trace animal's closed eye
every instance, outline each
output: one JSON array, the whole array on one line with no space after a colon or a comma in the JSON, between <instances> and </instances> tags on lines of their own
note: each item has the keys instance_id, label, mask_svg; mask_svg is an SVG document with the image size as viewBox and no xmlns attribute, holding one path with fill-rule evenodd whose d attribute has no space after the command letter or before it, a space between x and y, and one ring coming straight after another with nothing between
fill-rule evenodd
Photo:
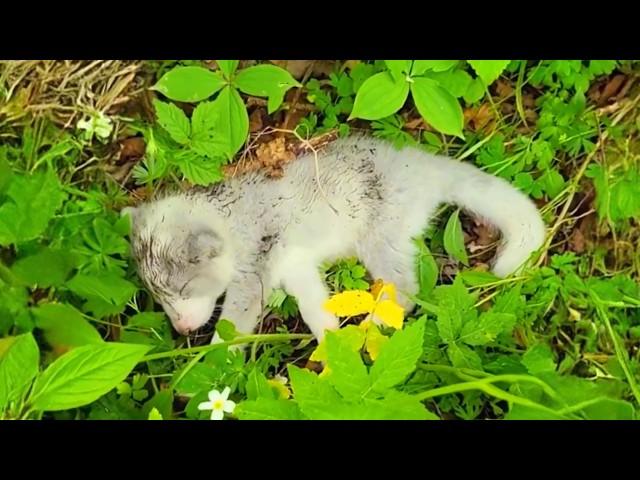
<instances>
[{"instance_id":1,"label":"animal's closed eye","mask_svg":"<svg viewBox=\"0 0 640 480\"><path fill-rule=\"evenodd\" d=\"M178 294L182 296L184 291L187 287L195 278L196 277L193 277L187 281L181 288Z\"/></svg>"}]
</instances>

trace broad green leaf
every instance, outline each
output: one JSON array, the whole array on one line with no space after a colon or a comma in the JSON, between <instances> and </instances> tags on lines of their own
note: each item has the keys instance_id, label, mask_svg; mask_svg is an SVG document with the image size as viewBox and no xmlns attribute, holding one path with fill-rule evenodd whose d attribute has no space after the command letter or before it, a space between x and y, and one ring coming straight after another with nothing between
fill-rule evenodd
<instances>
[{"instance_id":1,"label":"broad green leaf","mask_svg":"<svg viewBox=\"0 0 640 480\"><path fill-rule=\"evenodd\" d=\"M490 85L496 80L509 64L510 60L468 60L468 62L472 67L476 73L482 80L486 86Z\"/></svg>"},{"instance_id":2,"label":"broad green leaf","mask_svg":"<svg viewBox=\"0 0 640 480\"><path fill-rule=\"evenodd\" d=\"M409 84L404 78L396 82L389 72L381 72L370 77L365 81L357 92L353 108L349 119L360 118L367 120L377 120L388 116L394 113L403 106L407 98L409 90Z\"/></svg>"},{"instance_id":3,"label":"broad green leaf","mask_svg":"<svg viewBox=\"0 0 640 480\"><path fill-rule=\"evenodd\" d=\"M218 112L219 117L219 121L216 128L216 135L221 136L221 141L226 142L226 148L225 152L228 158L232 158L244 144L247 138L249 130L249 123L247 111L243 101L236 89L230 86L228 86L223 89L214 103Z\"/></svg>"},{"instance_id":4,"label":"broad green leaf","mask_svg":"<svg viewBox=\"0 0 640 480\"><path fill-rule=\"evenodd\" d=\"M239 403L233 414L240 420L300 420L304 418L298 406L295 402L287 400L268 398L262 398L258 400L250 400Z\"/></svg>"},{"instance_id":5,"label":"broad green leaf","mask_svg":"<svg viewBox=\"0 0 640 480\"><path fill-rule=\"evenodd\" d=\"M463 285L462 279L458 276L454 281L452 285L442 285L437 287L434 291L434 295L438 301L437 314L437 325L440 336L445 343L449 343L455 341L458 337L462 328L463 324L473 320L477 315L477 311L473 308L474 300Z\"/></svg>"},{"instance_id":6,"label":"broad green leaf","mask_svg":"<svg viewBox=\"0 0 640 480\"><path fill-rule=\"evenodd\" d=\"M464 70L457 69L455 70L450 70L442 72L429 72L427 77L436 81L446 90L456 98L463 97L468 90L473 80L471 76Z\"/></svg>"},{"instance_id":7,"label":"broad green leaf","mask_svg":"<svg viewBox=\"0 0 640 480\"><path fill-rule=\"evenodd\" d=\"M148 420L163 420L163 416L162 415L158 410L157 408L153 407L150 411L148 415Z\"/></svg>"},{"instance_id":8,"label":"broad green leaf","mask_svg":"<svg viewBox=\"0 0 640 480\"><path fill-rule=\"evenodd\" d=\"M189 120L183 111L174 104L162 102L155 99L153 103L156 111L158 123L166 130L174 141L180 144L185 145L189 143L191 132L191 126Z\"/></svg>"},{"instance_id":9,"label":"broad green leaf","mask_svg":"<svg viewBox=\"0 0 640 480\"><path fill-rule=\"evenodd\" d=\"M399 81L404 79L409 73L411 66L411 60L385 60L385 63L395 81Z\"/></svg>"},{"instance_id":10,"label":"broad green leaf","mask_svg":"<svg viewBox=\"0 0 640 480\"><path fill-rule=\"evenodd\" d=\"M52 170L45 173L38 173L28 176L15 176L10 184L6 193L7 199L0 207L0 245L17 244L35 239L43 233L52 217L62 204L64 197L58 178Z\"/></svg>"},{"instance_id":11,"label":"broad green leaf","mask_svg":"<svg viewBox=\"0 0 640 480\"><path fill-rule=\"evenodd\" d=\"M464 100L469 104L472 104L480 100L485 94L485 88L482 79L476 77L469 85L467 90L463 96Z\"/></svg>"},{"instance_id":12,"label":"broad green leaf","mask_svg":"<svg viewBox=\"0 0 640 480\"><path fill-rule=\"evenodd\" d=\"M419 251L417 258L417 265L419 284L419 291L418 296L425 299L434 288L437 282L439 274L439 269L430 251L422 239L418 239L416 243L418 247Z\"/></svg>"},{"instance_id":13,"label":"broad green leaf","mask_svg":"<svg viewBox=\"0 0 640 480\"><path fill-rule=\"evenodd\" d=\"M553 354L549 346L541 343L531 346L523 356L521 362L526 367L530 374L537 375L541 373L554 372L556 369L556 363L553 357Z\"/></svg>"},{"instance_id":14,"label":"broad green leaf","mask_svg":"<svg viewBox=\"0 0 640 480\"><path fill-rule=\"evenodd\" d=\"M453 135L464 138L462 133L463 123L463 114L462 109L457 99L434 80L422 77L413 78L413 83L411 83L411 90L414 101L418 110L422 116L429 124L442 133Z\"/></svg>"},{"instance_id":15,"label":"broad green leaf","mask_svg":"<svg viewBox=\"0 0 640 480\"><path fill-rule=\"evenodd\" d=\"M87 345L75 348L56 360L37 378L30 397L28 401L34 409L41 411L54 411L75 408L91 403L114 388L124 380L149 349L150 346L119 343L104 343Z\"/></svg>"},{"instance_id":16,"label":"broad green leaf","mask_svg":"<svg viewBox=\"0 0 640 480\"><path fill-rule=\"evenodd\" d=\"M370 371L371 390L382 393L403 381L416 368L416 364L422 353L422 348L424 339L425 319L423 318L406 327L402 330L396 331L389 341L383 345L377 358Z\"/></svg>"},{"instance_id":17,"label":"broad green leaf","mask_svg":"<svg viewBox=\"0 0 640 480\"><path fill-rule=\"evenodd\" d=\"M159 391L150 399L144 404L143 412L149 414L154 410L157 411L161 418L159 419L171 419L173 412L173 404L174 398L173 391L170 387Z\"/></svg>"},{"instance_id":18,"label":"broad green leaf","mask_svg":"<svg viewBox=\"0 0 640 480\"><path fill-rule=\"evenodd\" d=\"M11 181L13 177L13 171L6 157L6 147L0 145L0 195L4 194L8 188Z\"/></svg>"},{"instance_id":19,"label":"broad green leaf","mask_svg":"<svg viewBox=\"0 0 640 480\"><path fill-rule=\"evenodd\" d=\"M480 286L489 284L498 281L500 279L490 272L481 271L475 270L466 270L457 273L468 286Z\"/></svg>"},{"instance_id":20,"label":"broad green leaf","mask_svg":"<svg viewBox=\"0 0 640 480\"><path fill-rule=\"evenodd\" d=\"M219 335L222 340L227 341L233 340L235 338L240 335L235 326L231 321L224 319L220 319L216 324L216 331Z\"/></svg>"},{"instance_id":21,"label":"broad green leaf","mask_svg":"<svg viewBox=\"0 0 640 480\"><path fill-rule=\"evenodd\" d=\"M453 366L459 368L465 368L477 370L482 370L482 362L477 353L464 344L456 342L451 342L447 348L447 353Z\"/></svg>"},{"instance_id":22,"label":"broad green leaf","mask_svg":"<svg viewBox=\"0 0 640 480\"><path fill-rule=\"evenodd\" d=\"M344 403L340 396L328 382L321 379L314 373L291 364L288 364L288 372L295 399L299 406L303 414L312 419L325 420L335 420L343 418L341 410Z\"/></svg>"},{"instance_id":23,"label":"broad green leaf","mask_svg":"<svg viewBox=\"0 0 640 480\"><path fill-rule=\"evenodd\" d=\"M600 401L581 410L585 413L587 419L592 420L635 420L635 411L633 405L627 401L609 398L604 398Z\"/></svg>"},{"instance_id":24,"label":"broad green leaf","mask_svg":"<svg viewBox=\"0 0 640 480\"><path fill-rule=\"evenodd\" d=\"M47 247L32 255L20 259L13 264L12 271L20 284L25 286L45 288L53 286L59 286L63 284L71 272L77 265L77 257L68 251L59 249L53 249Z\"/></svg>"},{"instance_id":25,"label":"broad green leaf","mask_svg":"<svg viewBox=\"0 0 640 480\"><path fill-rule=\"evenodd\" d=\"M469 264L468 258L465 247L463 233L460 220L459 219L459 210L456 210L450 217L446 225L443 238L444 242L444 246L447 253L457 260L461 262L465 265Z\"/></svg>"},{"instance_id":26,"label":"broad green leaf","mask_svg":"<svg viewBox=\"0 0 640 480\"><path fill-rule=\"evenodd\" d=\"M255 367L249 374L247 378L246 389L247 397L249 400L270 399L275 399L276 396L274 391L269 384L265 376Z\"/></svg>"},{"instance_id":27,"label":"broad green leaf","mask_svg":"<svg viewBox=\"0 0 640 480\"><path fill-rule=\"evenodd\" d=\"M207 99L222 88L226 83L222 76L219 72L214 72L204 68L195 66L178 66L165 73L153 88L160 92L173 101L187 102L192 103Z\"/></svg>"},{"instance_id":28,"label":"broad green leaf","mask_svg":"<svg viewBox=\"0 0 640 480\"><path fill-rule=\"evenodd\" d=\"M31 311L34 314L36 326L44 331L44 335L46 340L50 345L59 350L65 350L71 348L93 343L101 343L103 340L98 332L76 309L69 305L63 304L48 303L35 308Z\"/></svg>"},{"instance_id":29,"label":"broad green leaf","mask_svg":"<svg viewBox=\"0 0 640 480\"><path fill-rule=\"evenodd\" d=\"M352 349L348 342L338 336L333 332L328 332L325 339L327 352L327 365L331 371L326 378L341 395L348 400L360 399L369 389L370 385L367 369L362 360L360 353Z\"/></svg>"},{"instance_id":30,"label":"broad green leaf","mask_svg":"<svg viewBox=\"0 0 640 480\"><path fill-rule=\"evenodd\" d=\"M77 274L65 285L75 294L87 300L84 306L84 310L94 313L97 317L101 317L105 315L119 313L137 290L137 287L131 282L112 273L96 275Z\"/></svg>"},{"instance_id":31,"label":"broad green leaf","mask_svg":"<svg viewBox=\"0 0 640 480\"><path fill-rule=\"evenodd\" d=\"M341 338L349 347L352 351L356 352L361 349L365 340L365 333L362 329L355 325L348 325L334 332L335 335ZM310 360L315 361L327 361L327 356L326 341L322 341L310 356Z\"/></svg>"},{"instance_id":32,"label":"broad green leaf","mask_svg":"<svg viewBox=\"0 0 640 480\"><path fill-rule=\"evenodd\" d=\"M216 60L217 65L228 80L236 70L239 64L239 60Z\"/></svg>"},{"instance_id":33,"label":"broad green leaf","mask_svg":"<svg viewBox=\"0 0 640 480\"><path fill-rule=\"evenodd\" d=\"M364 419L371 420L439 420L437 416L425 408L423 404L412 396L401 392L393 391L389 391L383 400L377 400L365 399L361 408L363 412Z\"/></svg>"},{"instance_id":34,"label":"broad green leaf","mask_svg":"<svg viewBox=\"0 0 640 480\"><path fill-rule=\"evenodd\" d=\"M4 410L9 403L21 398L27 388L38 372L39 366L39 350L35 340L31 333L25 334L13 337L7 337L0 339L0 413Z\"/></svg>"},{"instance_id":35,"label":"broad green leaf","mask_svg":"<svg viewBox=\"0 0 640 480\"><path fill-rule=\"evenodd\" d=\"M198 154L210 158L221 158L225 156L227 142L217 133L217 125L220 119L219 117L220 113L214 102L200 102L194 111L191 120L191 149ZM185 174L192 182L189 176Z\"/></svg>"},{"instance_id":36,"label":"broad green leaf","mask_svg":"<svg viewBox=\"0 0 640 480\"><path fill-rule=\"evenodd\" d=\"M542 183L543 188L547 194L548 198L552 199L556 197L564 189L565 185L565 180L559 172L555 170L549 169L537 180Z\"/></svg>"},{"instance_id":37,"label":"broad green leaf","mask_svg":"<svg viewBox=\"0 0 640 480\"><path fill-rule=\"evenodd\" d=\"M235 85L243 92L249 95L264 97L269 97L268 108L268 113L271 114L281 105L286 91L293 87L302 85L294 79L288 71L274 65L257 65L240 71L235 80Z\"/></svg>"},{"instance_id":38,"label":"broad green leaf","mask_svg":"<svg viewBox=\"0 0 640 480\"><path fill-rule=\"evenodd\" d=\"M442 72L448 70L452 68L458 64L459 60L414 60L411 72L411 76L416 76L421 75L428 70L431 70L435 72Z\"/></svg>"},{"instance_id":39,"label":"broad green leaf","mask_svg":"<svg viewBox=\"0 0 640 480\"><path fill-rule=\"evenodd\" d=\"M175 162L183 175L190 182L196 185L206 186L221 181L224 177L221 167L221 158L207 158L196 154L190 151L186 151L176 157Z\"/></svg>"},{"instance_id":40,"label":"broad green leaf","mask_svg":"<svg viewBox=\"0 0 640 480\"><path fill-rule=\"evenodd\" d=\"M503 332L511 330L515 324L516 320L515 315L507 313L498 313L490 311L483 313L480 317L464 324L459 337L459 340L469 345L477 346L478 345L484 345L493 341L497 335Z\"/></svg>"}]
</instances>

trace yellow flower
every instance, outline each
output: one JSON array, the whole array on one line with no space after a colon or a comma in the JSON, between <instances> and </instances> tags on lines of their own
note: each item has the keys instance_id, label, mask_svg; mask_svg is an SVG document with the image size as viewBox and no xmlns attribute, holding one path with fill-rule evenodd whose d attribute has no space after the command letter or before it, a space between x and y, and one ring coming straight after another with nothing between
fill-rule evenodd
<instances>
[{"instance_id":1,"label":"yellow flower","mask_svg":"<svg viewBox=\"0 0 640 480\"><path fill-rule=\"evenodd\" d=\"M286 399L290 398L291 394L290 389L286 386L287 382L287 378L280 375L277 375L272 379L267 380L268 384L274 388L278 393L281 399Z\"/></svg>"},{"instance_id":2,"label":"yellow flower","mask_svg":"<svg viewBox=\"0 0 640 480\"><path fill-rule=\"evenodd\" d=\"M370 292L359 290L346 291L332 296L324 305L325 309L334 314L340 317L349 317L364 314L368 314L370 318L377 322L399 329L403 327L404 310L397 302L397 296L395 287L392 283L385 284L378 279L374 284Z\"/></svg>"}]
</instances>

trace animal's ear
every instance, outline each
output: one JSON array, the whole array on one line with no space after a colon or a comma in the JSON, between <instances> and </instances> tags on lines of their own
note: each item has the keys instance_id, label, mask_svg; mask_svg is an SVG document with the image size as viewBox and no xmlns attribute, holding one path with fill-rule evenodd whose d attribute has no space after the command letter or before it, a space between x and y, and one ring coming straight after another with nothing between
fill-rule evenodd
<instances>
[{"instance_id":1,"label":"animal's ear","mask_svg":"<svg viewBox=\"0 0 640 480\"><path fill-rule=\"evenodd\" d=\"M206 230L202 230L191 233L187 239L187 253L189 263L197 263L203 259L211 259L217 256L222 252L223 246L223 240L215 231L208 229Z\"/></svg>"}]
</instances>

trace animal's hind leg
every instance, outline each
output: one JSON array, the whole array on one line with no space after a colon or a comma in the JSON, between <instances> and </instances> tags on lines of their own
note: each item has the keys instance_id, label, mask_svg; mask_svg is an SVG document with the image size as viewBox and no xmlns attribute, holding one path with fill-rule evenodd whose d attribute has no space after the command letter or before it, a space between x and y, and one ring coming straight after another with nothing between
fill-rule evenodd
<instances>
[{"instance_id":1,"label":"animal's hind leg","mask_svg":"<svg viewBox=\"0 0 640 480\"><path fill-rule=\"evenodd\" d=\"M397 236L374 235L368 238L360 245L358 255L374 279L381 279L386 283L394 283L398 293L398 301L408 314L415 304L406 296L417 294L419 287L416 268L416 263L417 248L412 239L396 232Z\"/></svg>"}]
</instances>

